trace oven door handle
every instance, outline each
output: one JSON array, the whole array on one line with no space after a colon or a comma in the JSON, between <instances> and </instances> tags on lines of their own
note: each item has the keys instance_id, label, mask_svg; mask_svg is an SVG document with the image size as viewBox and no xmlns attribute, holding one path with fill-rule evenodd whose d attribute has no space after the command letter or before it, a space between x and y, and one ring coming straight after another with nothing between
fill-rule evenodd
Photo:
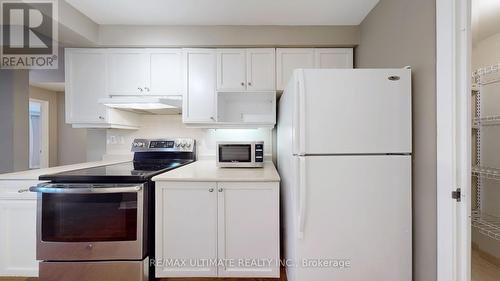
<instances>
[{"instance_id":1,"label":"oven door handle","mask_svg":"<svg viewBox=\"0 0 500 281\"><path fill-rule=\"evenodd\" d=\"M29 189L31 192L44 193L72 194L100 194L123 193L133 193L141 191L142 186L138 185L131 186L103 187L95 187L91 185L87 187L82 188L78 187L73 188L65 187L61 187L64 185L56 184L42 184L30 187Z\"/></svg>"}]
</instances>

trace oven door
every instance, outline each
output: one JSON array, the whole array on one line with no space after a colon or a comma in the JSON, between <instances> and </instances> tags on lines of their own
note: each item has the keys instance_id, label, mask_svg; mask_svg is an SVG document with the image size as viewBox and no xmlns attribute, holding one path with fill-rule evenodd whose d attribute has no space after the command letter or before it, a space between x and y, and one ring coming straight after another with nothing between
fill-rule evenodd
<instances>
[{"instance_id":1,"label":"oven door","mask_svg":"<svg viewBox=\"0 0 500 281\"><path fill-rule=\"evenodd\" d=\"M41 184L30 189L34 192L38 192L37 211L37 259L49 261L102 260L134 260L143 259L146 254L146 222L144 218L146 210L147 198L144 185L80 184Z\"/></svg>"}]
</instances>

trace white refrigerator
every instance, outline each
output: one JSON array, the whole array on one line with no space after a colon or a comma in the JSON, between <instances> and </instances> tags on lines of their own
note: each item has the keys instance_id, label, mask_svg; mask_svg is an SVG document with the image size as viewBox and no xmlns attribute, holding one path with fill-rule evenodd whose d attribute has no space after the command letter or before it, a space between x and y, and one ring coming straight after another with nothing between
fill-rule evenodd
<instances>
[{"instance_id":1,"label":"white refrigerator","mask_svg":"<svg viewBox=\"0 0 500 281\"><path fill-rule=\"evenodd\" d=\"M294 73L279 102L278 126L278 168L281 176L282 216L282 228L284 244L284 255L289 281L412 281L412 213L411 170L412 134L411 91L411 71L407 69L298 69Z\"/></svg>"}]
</instances>

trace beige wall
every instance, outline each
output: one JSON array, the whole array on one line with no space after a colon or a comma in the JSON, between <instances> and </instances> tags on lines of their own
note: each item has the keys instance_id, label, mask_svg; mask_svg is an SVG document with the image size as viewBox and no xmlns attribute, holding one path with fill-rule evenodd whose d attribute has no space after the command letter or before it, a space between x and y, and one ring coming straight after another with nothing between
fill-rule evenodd
<instances>
[{"instance_id":1,"label":"beige wall","mask_svg":"<svg viewBox=\"0 0 500 281\"><path fill-rule=\"evenodd\" d=\"M98 46L130 46L139 47L143 46L160 47L183 47L246 46L354 46L359 43L359 26L353 26L145 26L101 25Z\"/></svg>"},{"instance_id":2,"label":"beige wall","mask_svg":"<svg viewBox=\"0 0 500 281\"><path fill-rule=\"evenodd\" d=\"M414 277L414 281L431 281L436 280L437 268L437 235L436 162L436 84L435 73L436 62L435 31L436 25L435 12L436 0L382 0L361 24L360 44L356 51L356 67L402 67L408 65L412 66L413 74L413 190Z\"/></svg>"},{"instance_id":3,"label":"beige wall","mask_svg":"<svg viewBox=\"0 0 500 281\"><path fill-rule=\"evenodd\" d=\"M500 33L497 33L473 45L472 56L472 70L477 70L475 69L486 67L491 65L500 63Z\"/></svg>"},{"instance_id":4,"label":"beige wall","mask_svg":"<svg viewBox=\"0 0 500 281\"><path fill-rule=\"evenodd\" d=\"M57 166L59 162L58 161L58 97L57 93L47 90L31 86L30 85L29 92L29 97L35 99L46 101L48 102L49 110L49 167Z\"/></svg>"},{"instance_id":5,"label":"beige wall","mask_svg":"<svg viewBox=\"0 0 500 281\"><path fill-rule=\"evenodd\" d=\"M28 78L28 71L22 70L0 70L0 154L1 158L0 165L0 173L27 170L29 165L29 141L27 137L29 129L28 106L29 95Z\"/></svg>"},{"instance_id":6,"label":"beige wall","mask_svg":"<svg viewBox=\"0 0 500 281\"><path fill-rule=\"evenodd\" d=\"M65 123L65 100L64 93L58 93L58 125L58 153L59 165L66 165L85 162L87 161L87 129L75 129L70 125Z\"/></svg>"}]
</instances>

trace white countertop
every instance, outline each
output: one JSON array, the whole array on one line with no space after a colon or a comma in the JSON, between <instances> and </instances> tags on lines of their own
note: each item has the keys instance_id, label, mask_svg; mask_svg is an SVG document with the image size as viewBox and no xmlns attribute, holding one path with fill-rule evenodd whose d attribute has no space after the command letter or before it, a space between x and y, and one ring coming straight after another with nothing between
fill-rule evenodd
<instances>
[{"instance_id":1,"label":"white countertop","mask_svg":"<svg viewBox=\"0 0 500 281\"><path fill-rule=\"evenodd\" d=\"M131 160L119 159L119 160L115 159L113 160L107 160L75 164L62 166L50 167L51 168L36 169L4 174L0 174L0 180L38 180L40 175L50 174L68 171L89 168L121 163L127 162Z\"/></svg>"},{"instance_id":2,"label":"white countertop","mask_svg":"<svg viewBox=\"0 0 500 281\"><path fill-rule=\"evenodd\" d=\"M280 181L279 175L272 161L264 161L264 168L220 168L216 166L215 160L201 160L153 177L153 181L205 181L212 182L216 181L221 182L227 181L232 182L238 181L253 182L275 182Z\"/></svg>"}]
</instances>

